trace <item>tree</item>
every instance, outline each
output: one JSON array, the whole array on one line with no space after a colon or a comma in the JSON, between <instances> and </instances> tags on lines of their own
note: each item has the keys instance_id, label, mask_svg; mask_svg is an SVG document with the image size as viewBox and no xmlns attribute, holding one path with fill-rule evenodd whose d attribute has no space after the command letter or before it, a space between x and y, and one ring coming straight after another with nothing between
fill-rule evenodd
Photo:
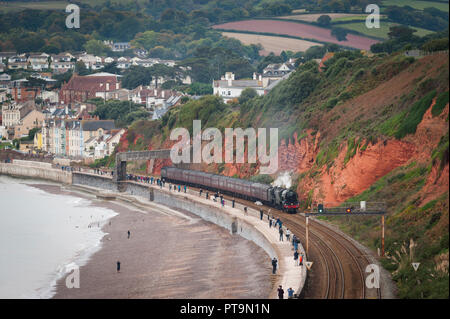
<instances>
[{"instance_id":1,"label":"tree","mask_svg":"<svg viewBox=\"0 0 450 319\"><path fill-rule=\"evenodd\" d=\"M109 51L109 47L107 47L103 42L99 40L91 39L84 44L84 47L87 52L87 53L97 55L95 56L107 55L105 54Z\"/></svg>"},{"instance_id":2,"label":"tree","mask_svg":"<svg viewBox=\"0 0 450 319\"><path fill-rule=\"evenodd\" d=\"M149 68L147 68L139 66L131 66L125 73L122 79L122 86L125 88L129 89L133 89L140 85L149 85L152 79L152 75Z\"/></svg>"},{"instance_id":3,"label":"tree","mask_svg":"<svg viewBox=\"0 0 450 319\"><path fill-rule=\"evenodd\" d=\"M331 23L332 18L328 15L322 15L317 19L317 23L322 26L325 27L329 27Z\"/></svg>"},{"instance_id":4,"label":"tree","mask_svg":"<svg viewBox=\"0 0 450 319\"><path fill-rule=\"evenodd\" d=\"M443 38L439 39L434 39L427 42L422 46L422 49L425 51L431 52L435 51L448 50L449 48L449 39L447 38Z\"/></svg>"},{"instance_id":5,"label":"tree","mask_svg":"<svg viewBox=\"0 0 450 319\"><path fill-rule=\"evenodd\" d=\"M78 75L82 75L81 76L90 74L90 72L88 68L87 70L85 63L81 61L77 61L75 65L75 71Z\"/></svg>"},{"instance_id":6,"label":"tree","mask_svg":"<svg viewBox=\"0 0 450 319\"><path fill-rule=\"evenodd\" d=\"M347 40L346 37L348 33L349 32L345 29L338 27L334 28L332 28L331 33L332 36L337 37L335 38L339 41L345 41Z\"/></svg>"},{"instance_id":7,"label":"tree","mask_svg":"<svg viewBox=\"0 0 450 319\"><path fill-rule=\"evenodd\" d=\"M248 100L252 99L258 95L255 89L251 88L247 88L242 91L240 96L239 96L238 100L241 105L248 101Z\"/></svg>"},{"instance_id":8,"label":"tree","mask_svg":"<svg viewBox=\"0 0 450 319\"><path fill-rule=\"evenodd\" d=\"M417 32L417 30L410 28L406 26L394 26L390 27L390 32L388 33L389 39L395 39L403 41L408 40L412 37L413 33Z\"/></svg>"}]
</instances>

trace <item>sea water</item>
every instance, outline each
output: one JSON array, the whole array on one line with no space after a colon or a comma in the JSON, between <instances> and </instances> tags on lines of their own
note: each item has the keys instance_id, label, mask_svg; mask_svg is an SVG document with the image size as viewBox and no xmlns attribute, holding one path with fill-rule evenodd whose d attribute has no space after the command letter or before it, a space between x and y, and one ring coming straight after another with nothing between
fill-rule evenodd
<instances>
[{"instance_id":1,"label":"sea water","mask_svg":"<svg viewBox=\"0 0 450 319\"><path fill-rule=\"evenodd\" d=\"M0 176L0 298L51 298L54 294L54 288L58 279L71 270L71 266L81 266L85 264L91 255L101 248L101 240L105 234L101 229L102 225L110 218L116 215L115 211L105 208L92 206L92 200L60 194L51 194L28 185L37 181L17 179L5 176Z\"/></svg>"}]
</instances>

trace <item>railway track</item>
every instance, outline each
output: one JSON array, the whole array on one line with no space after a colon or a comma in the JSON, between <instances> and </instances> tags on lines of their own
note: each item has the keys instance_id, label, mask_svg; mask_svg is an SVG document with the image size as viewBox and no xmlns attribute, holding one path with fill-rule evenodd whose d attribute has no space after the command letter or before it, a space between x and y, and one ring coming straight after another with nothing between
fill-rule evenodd
<instances>
[{"instance_id":1,"label":"railway track","mask_svg":"<svg viewBox=\"0 0 450 319\"><path fill-rule=\"evenodd\" d=\"M310 249L307 258L308 261L313 261L312 269L308 273L308 278L307 283L304 289L304 298L309 299L364 299L368 298L375 299L381 299L381 289L367 289L365 283L365 270L367 265L372 263L369 259L351 240L316 221L310 217L309 227ZM274 208L270 208L270 214L276 218L280 218L285 226L300 239L303 244L306 242L306 228L305 217L299 214L290 215ZM235 198L235 202L257 210L262 209L267 213L269 207L263 206L259 206L250 201ZM233 197L224 194L224 199L230 202ZM198 193L198 188L190 187L190 190Z\"/></svg>"}]
</instances>

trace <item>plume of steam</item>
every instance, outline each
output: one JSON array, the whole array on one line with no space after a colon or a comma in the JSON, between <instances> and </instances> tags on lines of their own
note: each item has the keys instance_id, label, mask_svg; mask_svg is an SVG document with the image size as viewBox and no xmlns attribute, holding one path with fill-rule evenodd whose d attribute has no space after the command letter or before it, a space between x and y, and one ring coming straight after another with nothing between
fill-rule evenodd
<instances>
[{"instance_id":1,"label":"plume of steam","mask_svg":"<svg viewBox=\"0 0 450 319\"><path fill-rule=\"evenodd\" d=\"M287 171L285 172L281 172L272 184L272 186L277 186L281 187L290 188L292 185L292 179L290 174L291 173Z\"/></svg>"}]
</instances>

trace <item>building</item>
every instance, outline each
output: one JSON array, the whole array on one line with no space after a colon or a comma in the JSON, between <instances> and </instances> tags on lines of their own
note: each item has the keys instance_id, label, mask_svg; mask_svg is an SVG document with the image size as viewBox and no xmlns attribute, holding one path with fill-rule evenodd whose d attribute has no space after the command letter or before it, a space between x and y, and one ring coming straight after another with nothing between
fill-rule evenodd
<instances>
[{"instance_id":1,"label":"building","mask_svg":"<svg viewBox=\"0 0 450 319\"><path fill-rule=\"evenodd\" d=\"M35 109L33 109L25 115L22 119L20 119L19 123L14 126L14 137L17 138L28 136L30 130L34 128L38 128L42 127L43 120L45 119L45 115L42 111Z\"/></svg>"},{"instance_id":2,"label":"building","mask_svg":"<svg viewBox=\"0 0 450 319\"><path fill-rule=\"evenodd\" d=\"M30 101L25 103L14 103L6 104L2 106L2 125L8 128L14 127L14 126L19 124L22 119L34 108L34 101Z\"/></svg>"},{"instance_id":3,"label":"building","mask_svg":"<svg viewBox=\"0 0 450 319\"><path fill-rule=\"evenodd\" d=\"M110 139L112 133L115 129L114 121L108 120L89 120L67 119L46 119L42 129L42 149L47 152L52 153L58 156L74 158L94 157L95 149L99 141Z\"/></svg>"},{"instance_id":4,"label":"building","mask_svg":"<svg viewBox=\"0 0 450 319\"><path fill-rule=\"evenodd\" d=\"M7 93L6 89L0 89L0 103L2 103L6 101L7 101Z\"/></svg>"},{"instance_id":5,"label":"building","mask_svg":"<svg viewBox=\"0 0 450 319\"><path fill-rule=\"evenodd\" d=\"M99 73L86 76L82 76L74 75L68 82L61 87L59 98L61 104L70 104L78 102L84 102L89 99L97 97L97 92L105 95L109 92L115 91L120 89L120 83L117 75L105 73Z\"/></svg>"},{"instance_id":6,"label":"building","mask_svg":"<svg viewBox=\"0 0 450 319\"><path fill-rule=\"evenodd\" d=\"M216 95L221 96L224 100L226 102L236 99L240 96L243 90L247 88L251 88L255 90L260 96L265 94L261 76L257 81L256 79L250 80L235 80L235 76L233 72L228 72L219 80L213 80L213 94Z\"/></svg>"},{"instance_id":7,"label":"building","mask_svg":"<svg viewBox=\"0 0 450 319\"><path fill-rule=\"evenodd\" d=\"M75 68L75 62L67 61L57 61L51 63L50 67L53 73L59 74L64 73L70 70L74 70Z\"/></svg>"},{"instance_id":8,"label":"building","mask_svg":"<svg viewBox=\"0 0 450 319\"><path fill-rule=\"evenodd\" d=\"M33 87L29 86L28 82L29 81L25 79L21 79L19 80L11 81L10 84L11 84L10 93L12 97L16 102L20 103L25 102L31 100L35 100L41 93L41 88L39 87Z\"/></svg>"},{"instance_id":9,"label":"building","mask_svg":"<svg viewBox=\"0 0 450 319\"><path fill-rule=\"evenodd\" d=\"M49 55L43 53L41 54L35 54L29 55L28 59L28 63L30 64L31 69L37 71L41 71L49 68Z\"/></svg>"}]
</instances>

